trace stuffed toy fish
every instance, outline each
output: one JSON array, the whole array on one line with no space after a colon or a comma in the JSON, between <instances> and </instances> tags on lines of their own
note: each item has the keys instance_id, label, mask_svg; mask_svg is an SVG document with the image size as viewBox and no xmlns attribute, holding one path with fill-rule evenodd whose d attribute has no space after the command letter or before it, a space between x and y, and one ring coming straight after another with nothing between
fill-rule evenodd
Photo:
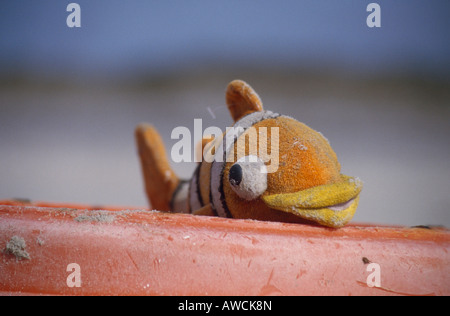
<instances>
[{"instance_id":1,"label":"stuffed toy fish","mask_svg":"<svg viewBox=\"0 0 450 316\"><path fill-rule=\"evenodd\" d=\"M201 145L202 159L190 180L180 180L172 170L161 137L151 125L142 124L137 127L135 133L144 179L146 191L152 207L156 210L233 218L316 224L337 228L346 225L352 218L358 205L362 184L359 179L341 174L339 162L327 139L320 133L293 118L264 110L260 98L248 84L240 80L234 80L228 86L226 92L226 102L235 125L219 136L203 138Z\"/></svg>"}]
</instances>

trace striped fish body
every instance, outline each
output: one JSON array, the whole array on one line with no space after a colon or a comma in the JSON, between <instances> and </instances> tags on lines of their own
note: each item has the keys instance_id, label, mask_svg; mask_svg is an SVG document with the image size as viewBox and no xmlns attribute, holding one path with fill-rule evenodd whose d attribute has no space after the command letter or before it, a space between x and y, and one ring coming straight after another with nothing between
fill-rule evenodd
<instances>
[{"instance_id":1,"label":"striped fish body","mask_svg":"<svg viewBox=\"0 0 450 316\"><path fill-rule=\"evenodd\" d=\"M174 194L171 204L171 208L173 212L189 213L194 214L199 210L210 206L212 215L231 218L234 217L228 206L224 189L225 167L234 163L241 157L230 157L230 150L237 153L236 144L240 136L245 136L245 132L250 128L254 127L257 123L261 124L265 120L278 118L281 115L268 111L259 111L248 114L235 123L234 127L228 130L221 139L214 139L205 150L205 154L209 155L210 159L205 159L197 166L191 179L182 181L180 183ZM219 150L210 150L214 148Z\"/></svg>"}]
</instances>

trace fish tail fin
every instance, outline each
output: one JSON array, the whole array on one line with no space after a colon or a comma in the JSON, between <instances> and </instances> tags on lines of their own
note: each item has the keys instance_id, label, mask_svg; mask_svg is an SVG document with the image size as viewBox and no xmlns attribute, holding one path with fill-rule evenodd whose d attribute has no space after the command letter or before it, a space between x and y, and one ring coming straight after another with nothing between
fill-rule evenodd
<instances>
[{"instance_id":1,"label":"fish tail fin","mask_svg":"<svg viewBox=\"0 0 450 316\"><path fill-rule=\"evenodd\" d=\"M160 135L153 126L146 124L139 124L135 131L135 136L143 174L146 193L152 208L161 211L171 211L171 203L172 197L180 182L180 180L172 169L166 154L165 147Z\"/></svg>"}]
</instances>

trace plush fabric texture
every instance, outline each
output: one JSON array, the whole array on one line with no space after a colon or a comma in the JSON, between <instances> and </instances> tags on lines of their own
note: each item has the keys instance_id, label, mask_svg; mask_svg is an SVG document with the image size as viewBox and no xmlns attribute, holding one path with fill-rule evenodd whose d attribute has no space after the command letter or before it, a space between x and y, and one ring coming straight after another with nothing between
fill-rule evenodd
<instances>
[{"instance_id":1,"label":"plush fabric texture","mask_svg":"<svg viewBox=\"0 0 450 316\"><path fill-rule=\"evenodd\" d=\"M344 226L352 219L358 205L362 182L358 179L341 174L337 156L324 136L306 125L288 116L283 116L264 110L260 98L248 84L236 79L229 84L226 93L226 101L232 117L238 126L245 126L245 131L238 134L231 145L222 146L226 133L221 139L205 138L199 147L204 156L190 183L189 192L185 198L187 207L191 213L199 215L217 215L237 218L302 223L313 223L336 228ZM153 207L161 210L182 211L170 208L173 195L180 204L179 180L174 174L164 153L164 147L158 134L152 127L141 125L136 133L146 186L146 190ZM211 161L216 148L226 148L225 153L217 153L227 158L224 162ZM249 163L248 156L255 156L257 163Z\"/></svg>"},{"instance_id":2,"label":"plush fabric texture","mask_svg":"<svg viewBox=\"0 0 450 316\"><path fill-rule=\"evenodd\" d=\"M262 111L263 107L262 103L259 97L255 91L246 83L240 80L234 80L228 85L226 93L226 102L232 117L235 122L247 114L257 111Z\"/></svg>"},{"instance_id":3,"label":"plush fabric texture","mask_svg":"<svg viewBox=\"0 0 450 316\"><path fill-rule=\"evenodd\" d=\"M273 128L278 128L279 134L279 161L278 170L267 175L267 188L260 201L247 201L235 195L228 181L223 181L227 204L234 218L250 218L264 220L274 220L286 222L310 220L326 226L337 227L345 225L353 216L358 202L356 198L362 189L362 183L358 180L341 175L339 162L327 139L304 124L286 116L281 116L277 118L265 120L253 125L259 134L260 127L267 129L267 137L260 138L257 144L237 141L234 149L235 161L241 158L238 154L239 150L238 146L244 144L245 148L244 155L261 151L259 147L266 147L269 154L272 139L270 134ZM326 207L345 203L350 201L348 210L335 211ZM234 163L227 163L224 174L224 178L228 177L230 168ZM259 155L263 161L267 161L270 155ZM293 219L293 215L300 218ZM240 137L246 137L245 133Z\"/></svg>"},{"instance_id":4,"label":"plush fabric texture","mask_svg":"<svg viewBox=\"0 0 450 316\"><path fill-rule=\"evenodd\" d=\"M228 180L230 183L232 188L237 195L242 198L250 201L256 199L267 190L267 169L264 163L257 156L251 156L257 158L253 161L240 158L232 167L229 172L229 176ZM235 178L236 178L240 181L236 182Z\"/></svg>"}]
</instances>

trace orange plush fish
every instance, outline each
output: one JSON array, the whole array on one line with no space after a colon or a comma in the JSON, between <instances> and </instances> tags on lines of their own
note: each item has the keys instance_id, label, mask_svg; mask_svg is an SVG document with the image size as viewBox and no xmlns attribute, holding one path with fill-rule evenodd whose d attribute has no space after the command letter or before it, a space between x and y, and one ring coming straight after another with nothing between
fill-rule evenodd
<instances>
[{"instance_id":1,"label":"orange plush fish","mask_svg":"<svg viewBox=\"0 0 450 316\"><path fill-rule=\"evenodd\" d=\"M339 162L327 139L322 135L295 119L264 110L260 98L248 84L236 79L229 84L226 93L226 102L235 124L220 136L203 139L201 148L204 158L198 165L190 181L180 180L171 169L161 137L152 126L145 124L138 125L136 135L147 195L153 208L162 211L166 211L235 218L318 224L331 227L342 227L352 219L357 207L363 183L358 179L341 174Z\"/></svg>"}]
</instances>

